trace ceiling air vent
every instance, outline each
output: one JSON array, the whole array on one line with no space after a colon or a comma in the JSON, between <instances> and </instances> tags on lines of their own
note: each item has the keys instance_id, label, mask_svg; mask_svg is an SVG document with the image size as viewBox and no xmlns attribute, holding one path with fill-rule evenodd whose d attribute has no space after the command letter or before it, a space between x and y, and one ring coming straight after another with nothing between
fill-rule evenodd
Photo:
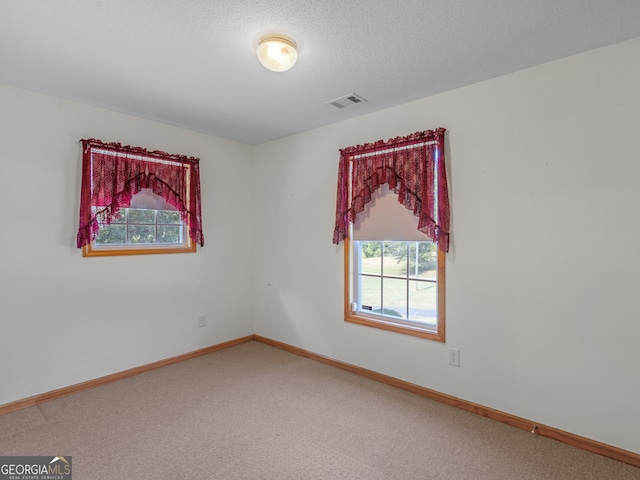
<instances>
[{"instance_id":1,"label":"ceiling air vent","mask_svg":"<svg viewBox=\"0 0 640 480\"><path fill-rule=\"evenodd\" d=\"M352 93L341 97L324 103L337 107L335 108L343 108L347 107L367 101L367 100L360 96L354 93Z\"/></svg>"}]
</instances>

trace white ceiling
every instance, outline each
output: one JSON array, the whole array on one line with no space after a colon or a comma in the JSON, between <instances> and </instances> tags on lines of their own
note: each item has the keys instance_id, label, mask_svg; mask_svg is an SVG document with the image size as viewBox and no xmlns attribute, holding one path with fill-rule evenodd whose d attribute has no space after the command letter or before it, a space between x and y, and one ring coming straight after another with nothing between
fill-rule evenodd
<instances>
[{"instance_id":1,"label":"white ceiling","mask_svg":"<svg viewBox=\"0 0 640 480\"><path fill-rule=\"evenodd\" d=\"M640 0L213 0L0 0L0 82L155 120L250 144L257 144L435 94L584 51L640 36ZM297 66L283 74L267 71L258 62L254 52L260 37L273 31L293 37L300 48ZM365 103L340 110L324 103L353 92L369 100Z\"/></svg>"}]
</instances>

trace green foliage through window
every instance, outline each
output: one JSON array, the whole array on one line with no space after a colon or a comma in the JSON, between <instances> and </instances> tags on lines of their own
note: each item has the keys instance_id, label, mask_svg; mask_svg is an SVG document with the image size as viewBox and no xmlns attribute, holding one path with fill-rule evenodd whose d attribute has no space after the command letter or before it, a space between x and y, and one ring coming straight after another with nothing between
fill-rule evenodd
<instances>
[{"instance_id":1,"label":"green foliage through window","mask_svg":"<svg viewBox=\"0 0 640 480\"><path fill-rule=\"evenodd\" d=\"M183 224L179 212L168 210L137 209L133 208L125 208L120 210L110 224L106 223L105 219L98 215L99 229L95 242L96 245L151 245L155 244L178 245L183 243Z\"/></svg>"},{"instance_id":2,"label":"green foliage through window","mask_svg":"<svg viewBox=\"0 0 640 480\"><path fill-rule=\"evenodd\" d=\"M437 321L437 244L430 241L417 242L413 241L354 241L354 249L360 252L360 257L356 264L354 282L355 302L359 312L401 319L427 325L435 325Z\"/></svg>"}]
</instances>

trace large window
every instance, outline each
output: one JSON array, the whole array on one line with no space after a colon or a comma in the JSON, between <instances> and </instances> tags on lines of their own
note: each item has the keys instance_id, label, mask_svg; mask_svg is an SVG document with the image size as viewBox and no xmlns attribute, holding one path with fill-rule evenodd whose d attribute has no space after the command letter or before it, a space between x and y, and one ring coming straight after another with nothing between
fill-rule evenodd
<instances>
[{"instance_id":1,"label":"large window","mask_svg":"<svg viewBox=\"0 0 640 480\"><path fill-rule=\"evenodd\" d=\"M339 171L334 244L344 239L345 251L345 302L344 309L345 321L444 342L445 335L445 263L449 242L449 214L448 191L444 159L444 128L435 131L419 132L410 136L341 150L341 159Z\"/></svg>"},{"instance_id":2,"label":"large window","mask_svg":"<svg viewBox=\"0 0 640 480\"><path fill-rule=\"evenodd\" d=\"M90 139L83 141L83 170L79 228L77 241L85 256L128 255L134 254L195 252L197 242L203 246L204 240L202 229L199 172L199 159L127 146Z\"/></svg>"},{"instance_id":3,"label":"large window","mask_svg":"<svg viewBox=\"0 0 640 480\"><path fill-rule=\"evenodd\" d=\"M346 240L345 277L348 287L345 293L345 321L435 340L444 341L445 313L445 256L432 241L378 241Z\"/></svg>"}]
</instances>

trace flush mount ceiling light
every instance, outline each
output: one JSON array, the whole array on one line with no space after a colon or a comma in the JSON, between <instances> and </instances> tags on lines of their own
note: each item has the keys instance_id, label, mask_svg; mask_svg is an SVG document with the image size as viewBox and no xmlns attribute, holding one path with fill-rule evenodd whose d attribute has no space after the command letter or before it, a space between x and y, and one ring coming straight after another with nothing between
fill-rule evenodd
<instances>
[{"instance_id":1,"label":"flush mount ceiling light","mask_svg":"<svg viewBox=\"0 0 640 480\"><path fill-rule=\"evenodd\" d=\"M270 34L261 38L257 50L257 55L259 60L264 67L275 72L282 72L291 68L297 62L297 47L295 42L290 38L281 34Z\"/></svg>"}]
</instances>

